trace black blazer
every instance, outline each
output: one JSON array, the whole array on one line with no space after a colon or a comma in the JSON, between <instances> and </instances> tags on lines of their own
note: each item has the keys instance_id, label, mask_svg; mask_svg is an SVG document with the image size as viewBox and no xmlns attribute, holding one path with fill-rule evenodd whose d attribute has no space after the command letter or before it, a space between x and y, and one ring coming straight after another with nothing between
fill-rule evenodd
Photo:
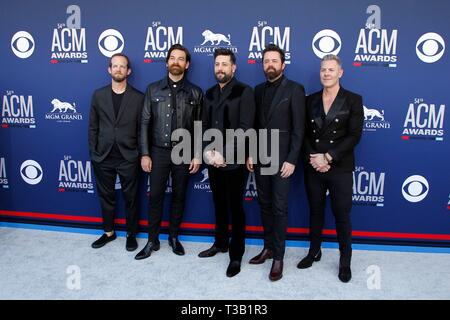
<instances>
[{"instance_id":1,"label":"black blazer","mask_svg":"<svg viewBox=\"0 0 450 320\"><path fill-rule=\"evenodd\" d=\"M307 97L307 121L304 148L304 153L305 167L311 170L315 170L309 163L309 154L316 153L329 153L333 158L330 172L344 172L353 171L355 163L354 152L354 148L358 143L361 137L363 125L364 117L362 97L341 87L328 113L323 121L321 116L323 108L322 97L323 90L315 93Z\"/></svg>"},{"instance_id":2,"label":"black blazer","mask_svg":"<svg viewBox=\"0 0 450 320\"><path fill-rule=\"evenodd\" d=\"M219 85L216 85L207 90L204 99L202 114L202 120L203 132L211 128L217 129L222 132L224 139L223 155L226 159L226 152L227 148L231 148L233 144L225 138L226 129L241 129L245 131L249 129L253 128L255 111L255 103L253 89L249 86L233 78L224 88L221 93ZM234 154L236 158L238 150L245 150L245 142L238 145L234 143ZM234 164L225 166L224 170L229 170L237 168L236 159L234 159ZM203 147L209 146L210 142L204 142ZM230 159L226 162L230 163Z\"/></svg>"},{"instance_id":3,"label":"black blazer","mask_svg":"<svg viewBox=\"0 0 450 320\"><path fill-rule=\"evenodd\" d=\"M264 112L263 103L265 83L259 84L255 89L256 112L255 125L255 129L268 129L268 154L271 155L270 145L270 129L279 129L279 154L280 166L286 161L296 166L299 157L304 136L305 118L305 91L302 85L295 82L284 77L279 86L273 99L269 110L267 120Z\"/></svg>"},{"instance_id":4,"label":"black blazer","mask_svg":"<svg viewBox=\"0 0 450 320\"><path fill-rule=\"evenodd\" d=\"M103 161L109 153L116 142L123 157L128 161L133 162L139 158L138 143L140 119L144 98L143 94L128 84L123 98L117 118L114 111L112 96L112 86L108 85L95 91L92 97L89 121L89 150L92 161L97 162Z\"/></svg>"}]
</instances>

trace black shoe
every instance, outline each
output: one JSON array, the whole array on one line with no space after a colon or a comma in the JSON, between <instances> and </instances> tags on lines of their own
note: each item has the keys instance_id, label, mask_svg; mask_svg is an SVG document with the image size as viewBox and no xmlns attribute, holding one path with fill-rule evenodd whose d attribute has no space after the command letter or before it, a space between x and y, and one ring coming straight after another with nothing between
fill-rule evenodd
<instances>
[{"instance_id":1,"label":"black shoe","mask_svg":"<svg viewBox=\"0 0 450 320\"><path fill-rule=\"evenodd\" d=\"M95 249L103 247L103 246L109 242L110 242L116 239L117 237L116 233L114 232L115 233L111 236L108 236L105 234L102 235L99 239L92 243L92 248L96 248Z\"/></svg>"},{"instance_id":2,"label":"black shoe","mask_svg":"<svg viewBox=\"0 0 450 320\"><path fill-rule=\"evenodd\" d=\"M126 244L126 250L129 251L133 251L137 249L138 248L138 244L134 235L127 235Z\"/></svg>"},{"instance_id":3,"label":"black shoe","mask_svg":"<svg viewBox=\"0 0 450 320\"><path fill-rule=\"evenodd\" d=\"M200 258L211 257L215 256L218 252L220 252L224 253L228 251L228 248L219 248L213 245L212 247L199 253L198 255Z\"/></svg>"},{"instance_id":4,"label":"black shoe","mask_svg":"<svg viewBox=\"0 0 450 320\"><path fill-rule=\"evenodd\" d=\"M267 259L271 259L273 258L273 254L272 250L268 249L263 249L258 255L252 258L249 262L251 264L260 264L264 263Z\"/></svg>"},{"instance_id":5,"label":"black shoe","mask_svg":"<svg viewBox=\"0 0 450 320\"><path fill-rule=\"evenodd\" d=\"M314 256L309 254L298 263L297 268L301 269L305 269L311 267L313 263L313 262L317 262L320 261L322 253L321 254L321 250Z\"/></svg>"},{"instance_id":6,"label":"black shoe","mask_svg":"<svg viewBox=\"0 0 450 320\"><path fill-rule=\"evenodd\" d=\"M232 277L236 275L240 272L241 262L237 260L230 262L226 272L227 277Z\"/></svg>"},{"instance_id":7,"label":"black shoe","mask_svg":"<svg viewBox=\"0 0 450 320\"><path fill-rule=\"evenodd\" d=\"M159 241L157 242L148 241L144 248L138 253L135 257L136 260L140 260L145 259L151 256L152 251L157 251L160 249L160 245Z\"/></svg>"},{"instance_id":8,"label":"black shoe","mask_svg":"<svg viewBox=\"0 0 450 320\"><path fill-rule=\"evenodd\" d=\"M282 278L283 266L283 260L273 260L272 266L270 271L269 278L272 281L277 281L281 279Z\"/></svg>"},{"instance_id":9,"label":"black shoe","mask_svg":"<svg viewBox=\"0 0 450 320\"><path fill-rule=\"evenodd\" d=\"M346 283L350 281L352 276L351 272L351 268L349 267L340 267L339 269L339 273L338 277L342 282Z\"/></svg>"},{"instance_id":10,"label":"black shoe","mask_svg":"<svg viewBox=\"0 0 450 320\"><path fill-rule=\"evenodd\" d=\"M169 235L168 242L170 247L172 247L172 250L175 254L180 255L184 255L185 253L185 251L182 245L178 239L177 237L170 237Z\"/></svg>"}]
</instances>

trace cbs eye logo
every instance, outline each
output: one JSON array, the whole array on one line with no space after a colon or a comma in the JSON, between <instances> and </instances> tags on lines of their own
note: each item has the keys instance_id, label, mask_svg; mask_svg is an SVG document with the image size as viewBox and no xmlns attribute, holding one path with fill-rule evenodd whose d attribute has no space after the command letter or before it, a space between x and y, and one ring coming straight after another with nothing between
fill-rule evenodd
<instances>
[{"instance_id":1,"label":"cbs eye logo","mask_svg":"<svg viewBox=\"0 0 450 320\"><path fill-rule=\"evenodd\" d=\"M419 38L416 44L416 53L420 60L426 63L433 63L439 60L443 56L445 49L445 43L443 39L439 34L430 32L423 35Z\"/></svg>"},{"instance_id":2,"label":"cbs eye logo","mask_svg":"<svg viewBox=\"0 0 450 320\"><path fill-rule=\"evenodd\" d=\"M23 180L27 183L31 185L35 185L41 182L41 181L43 177L43 172L42 168L39 163L33 160L27 160L22 163L22 164L20 168L20 173Z\"/></svg>"},{"instance_id":3,"label":"cbs eye logo","mask_svg":"<svg viewBox=\"0 0 450 320\"><path fill-rule=\"evenodd\" d=\"M427 180L422 176L418 175L414 175L407 178L404 182L402 186L402 193L405 199L410 202L419 202L423 200L427 195L429 191L429 185Z\"/></svg>"},{"instance_id":4,"label":"cbs eye logo","mask_svg":"<svg viewBox=\"0 0 450 320\"><path fill-rule=\"evenodd\" d=\"M14 54L18 57L24 59L30 57L33 53L35 48L35 44L34 39L31 34L25 31L20 31L16 33L12 36L11 43L11 48Z\"/></svg>"},{"instance_id":5,"label":"cbs eye logo","mask_svg":"<svg viewBox=\"0 0 450 320\"><path fill-rule=\"evenodd\" d=\"M101 53L105 56L110 58L114 54L122 52L124 45L124 39L121 33L114 29L108 29L100 34L98 41L98 46Z\"/></svg>"},{"instance_id":6,"label":"cbs eye logo","mask_svg":"<svg viewBox=\"0 0 450 320\"><path fill-rule=\"evenodd\" d=\"M312 48L316 56L322 59L325 55L332 54L336 55L340 52L341 46L341 39L339 35L334 31L329 29L325 29L317 33L314 37L312 41Z\"/></svg>"}]
</instances>

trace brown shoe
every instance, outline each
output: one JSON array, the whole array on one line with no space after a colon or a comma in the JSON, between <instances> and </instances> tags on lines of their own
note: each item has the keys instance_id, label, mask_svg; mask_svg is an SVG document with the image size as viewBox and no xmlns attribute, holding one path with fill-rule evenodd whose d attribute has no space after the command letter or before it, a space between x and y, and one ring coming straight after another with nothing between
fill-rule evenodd
<instances>
[{"instance_id":1,"label":"brown shoe","mask_svg":"<svg viewBox=\"0 0 450 320\"><path fill-rule=\"evenodd\" d=\"M258 255L252 258L249 262L251 264L260 264L264 263L267 259L272 259L273 257L273 252L269 249L263 249Z\"/></svg>"},{"instance_id":2,"label":"brown shoe","mask_svg":"<svg viewBox=\"0 0 450 320\"><path fill-rule=\"evenodd\" d=\"M269 279L272 281L276 281L281 279L282 278L283 266L283 260L273 260L272 266L271 269L269 276Z\"/></svg>"}]
</instances>

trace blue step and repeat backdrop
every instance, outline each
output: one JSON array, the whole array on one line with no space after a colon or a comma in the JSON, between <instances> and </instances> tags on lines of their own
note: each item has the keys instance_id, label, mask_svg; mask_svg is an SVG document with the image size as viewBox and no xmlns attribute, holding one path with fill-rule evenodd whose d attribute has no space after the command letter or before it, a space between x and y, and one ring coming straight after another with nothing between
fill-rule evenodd
<instances>
[{"instance_id":1,"label":"blue step and repeat backdrop","mask_svg":"<svg viewBox=\"0 0 450 320\"><path fill-rule=\"evenodd\" d=\"M364 133L356 152L357 166L354 172L353 208L352 215L355 241L417 243L432 245L450 245L449 121L446 108L450 95L448 76L450 65L448 56L450 2L442 0L361 1L357 0L285 1L246 0L242 1L115 1L31 1L3 1L0 5L0 63L2 72L0 91L2 101L0 137L0 219L4 221L22 221L41 224L72 225L93 228L101 228L100 211L93 173L88 153L87 130L91 95L95 89L111 82L107 71L108 57L117 52L126 53L131 59L133 73L129 81L142 92L148 84L165 76L166 68L164 60L168 49L173 43L181 43L191 50L192 59L188 77L205 90L214 84L212 53L215 47L228 47L237 54L237 78L253 86L264 81L260 54L267 43L276 43L286 51L286 75L304 85L308 95L320 89L319 72L320 57L328 53L338 54L342 58L344 70L343 86L362 95L364 99ZM214 227L213 207L207 172L203 169L190 180L182 232L192 234L211 234ZM292 182L289 213L289 237L305 238L309 221L302 171L299 167ZM249 175L245 196L248 236L262 236L254 177ZM142 173L140 194L142 231L147 220L148 180ZM334 220L329 209L324 234L334 236ZM117 224L123 225L123 202L119 201ZM167 187L166 212L169 208L171 185L170 180Z\"/></svg>"}]
</instances>

